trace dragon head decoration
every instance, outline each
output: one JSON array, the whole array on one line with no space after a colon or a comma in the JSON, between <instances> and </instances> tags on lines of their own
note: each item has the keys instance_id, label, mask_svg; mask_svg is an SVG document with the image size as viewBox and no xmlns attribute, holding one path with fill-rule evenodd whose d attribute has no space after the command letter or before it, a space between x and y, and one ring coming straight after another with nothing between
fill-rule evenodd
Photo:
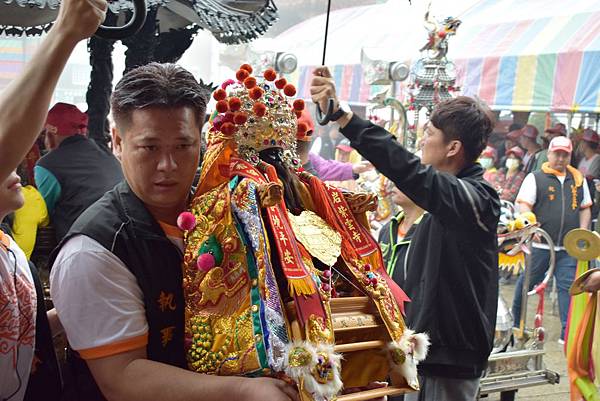
<instances>
[{"instance_id":1,"label":"dragon head decoration","mask_svg":"<svg viewBox=\"0 0 600 401\"><path fill-rule=\"evenodd\" d=\"M461 25L462 21L456 18L448 17L439 23L430 16L429 9L425 15L425 26L428 32L428 42L419 51L430 51L431 58L438 59L443 59L446 55L448 51L448 38L456 34L457 29Z\"/></svg>"}]
</instances>

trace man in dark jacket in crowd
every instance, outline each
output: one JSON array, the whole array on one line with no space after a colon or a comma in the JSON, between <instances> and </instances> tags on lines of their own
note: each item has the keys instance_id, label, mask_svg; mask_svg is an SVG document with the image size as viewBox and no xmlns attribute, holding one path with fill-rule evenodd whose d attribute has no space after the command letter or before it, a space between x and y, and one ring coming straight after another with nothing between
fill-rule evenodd
<instances>
[{"instance_id":1,"label":"man in dark jacket in crowd","mask_svg":"<svg viewBox=\"0 0 600 401\"><path fill-rule=\"evenodd\" d=\"M81 112L74 104L58 103L50 109L47 118L45 144L51 151L37 162L34 171L36 184L47 206L51 224L55 227L57 242L62 239L79 215L123 179L120 163L108 149L101 147L87 137L87 115Z\"/></svg>"},{"instance_id":2,"label":"man in dark jacket in crowd","mask_svg":"<svg viewBox=\"0 0 600 401\"><path fill-rule=\"evenodd\" d=\"M489 109L469 97L460 97L440 103L425 128L422 161L399 144L388 131L341 109L335 93L335 85L327 67L317 68L311 84L312 99L325 111L329 98L335 99L332 119L340 123L342 134L351 140L351 145L427 213L415 230L408 259L408 270L404 289L412 301L407 308L406 324L418 332L427 332L432 340L429 355L419 366L420 392L407 395L406 400L458 401L475 400L481 377L493 344L498 292L497 244L496 231L500 210L498 194L483 178L483 169L475 161L485 146L493 126Z\"/></svg>"}]
</instances>

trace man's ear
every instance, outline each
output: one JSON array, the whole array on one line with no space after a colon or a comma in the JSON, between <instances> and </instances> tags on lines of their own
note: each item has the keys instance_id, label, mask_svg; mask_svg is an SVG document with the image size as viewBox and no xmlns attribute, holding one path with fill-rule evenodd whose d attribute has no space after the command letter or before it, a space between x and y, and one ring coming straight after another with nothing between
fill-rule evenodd
<instances>
[{"instance_id":1,"label":"man's ear","mask_svg":"<svg viewBox=\"0 0 600 401\"><path fill-rule=\"evenodd\" d=\"M447 156L448 158L457 156L463 148L463 145L461 141L457 140L454 140L450 141L447 147L448 151L447 152Z\"/></svg>"},{"instance_id":2,"label":"man's ear","mask_svg":"<svg viewBox=\"0 0 600 401\"><path fill-rule=\"evenodd\" d=\"M112 127L111 129L112 143L113 151L118 160L121 160L122 146L123 145L122 140L123 142L122 137L120 133L116 127Z\"/></svg>"}]
</instances>

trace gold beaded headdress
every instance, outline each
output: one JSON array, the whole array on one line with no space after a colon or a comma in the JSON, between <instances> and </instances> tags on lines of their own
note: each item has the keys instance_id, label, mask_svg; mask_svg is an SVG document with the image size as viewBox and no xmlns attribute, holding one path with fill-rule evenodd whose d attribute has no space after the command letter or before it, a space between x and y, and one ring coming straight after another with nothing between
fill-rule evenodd
<instances>
[{"instance_id":1,"label":"gold beaded headdress","mask_svg":"<svg viewBox=\"0 0 600 401\"><path fill-rule=\"evenodd\" d=\"M217 114L212 120L211 133L219 133L226 137L234 138L237 147L237 151L240 157L253 164L257 164L259 160L258 152L270 148L281 148L284 152L284 159L294 167L299 167L299 161L296 152L296 140L307 136L307 125L303 123L298 123L297 119L301 116L304 105L303 99L296 99L291 105L289 99L296 94L296 88L282 77L278 78L276 72L272 69L266 69L260 82L252 74L253 68L249 65L244 63L236 73L236 80L227 80L212 95L217 102L216 107Z\"/></svg>"}]
</instances>

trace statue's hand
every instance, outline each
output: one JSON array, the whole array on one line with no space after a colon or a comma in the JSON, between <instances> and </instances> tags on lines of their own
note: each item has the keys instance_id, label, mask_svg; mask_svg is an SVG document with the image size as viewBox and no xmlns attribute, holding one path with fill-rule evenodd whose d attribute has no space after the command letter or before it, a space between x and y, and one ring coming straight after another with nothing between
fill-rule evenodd
<instances>
[{"instance_id":1,"label":"statue's hand","mask_svg":"<svg viewBox=\"0 0 600 401\"><path fill-rule=\"evenodd\" d=\"M270 183L263 184L258 187L258 193L261 207L265 208L273 206L282 201L283 197L283 188L281 184L274 182L268 182Z\"/></svg>"},{"instance_id":2,"label":"statue's hand","mask_svg":"<svg viewBox=\"0 0 600 401\"><path fill-rule=\"evenodd\" d=\"M364 193L344 192L343 194L345 199L349 206L353 214L360 214L364 213L368 211L376 211L378 204L378 200L376 195L371 193Z\"/></svg>"}]
</instances>

